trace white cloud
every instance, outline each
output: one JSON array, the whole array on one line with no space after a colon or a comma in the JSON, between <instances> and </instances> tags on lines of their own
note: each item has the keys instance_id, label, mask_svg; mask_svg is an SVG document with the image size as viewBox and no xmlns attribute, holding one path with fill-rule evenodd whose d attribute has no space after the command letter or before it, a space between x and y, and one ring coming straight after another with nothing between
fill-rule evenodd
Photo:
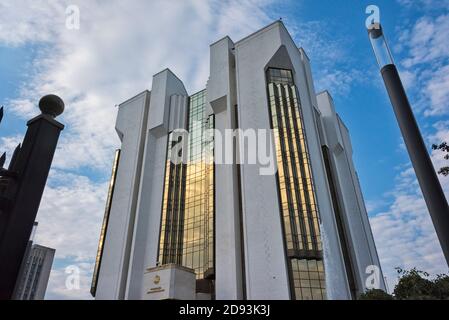
<instances>
[{"instance_id":1,"label":"white cloud","mask_svg":"<svg viewBox=\"0 0 449 320\"><path fill-rule=\"evenodd\" d=\"M336 68L331 69L323 69L317 70L317 79L315 82L315 88L317 92L328 90L332 94L344 96L348 96L350 93L355 83L360 83L364 81L365 75L357 69L346 70L340 70Z\"/></svg>"},{"instance_id":2,"label":"white cloud","mask_svg":"<svg viewBox=\"0 0 449 320\"><path fill-rule=\"evenodd\" d=\"M17 46L22 45L30 41L34 42L39 41L50 41L54 33L54 29L55 25L61 25L65 22L61 15L54 15L55 12L62 12L64 4L60 0L59 2L53 1L49 2L39 1L20 1L4 1L0 2L0 42L10 46Z\"/></svg>"},{"instance_id":3,"label":"white cloud","mask_svg":"<svg viewBox=\"0 0 449 320\"><path fill-rule=\"evenodd\" d=\"M426 206L414 175L414 171L410 167L398 175L396 187L388 196L393 199L388 209L371 216L370 220L384 274L387 278L389 287L392 291L397 281L397 275L395 268L399 267L405 269L417 268L432 274L448 273L445 260ZM449 178L440 178L448 197L449 194Z\"/></svg>"},{"instance_id":4,"label":"white cloud","mask_svg":"<svg viewBox=\"0 0 449 320\"><path fill-rule=\"evenodd\" d=\"M80 261L86 261L94 259L96 252L102 218L104 211L105 199L107 191L107 183L92 182L89 178L57 170L52 170L43 197L37 218L39 224L35 240L40 244L56 248L56 258L61 259L69 258L76 259Z\"/></svg>"},{"instance_id":5,"label":"white cloud","mask_svg":"<svg viewBox=\"0 0 449 320\"><path fill-rule=\"evenodd\" d=\"M403 69L405 70L399 70L401 78L401 79L406 90L413 90L417 79L416 78L416 74L413 72L409 70Z\"/></svg>"},{"instance_id":6,"label":"white cloud","mask_svg":"<svg viewBox=\"0 0 449 320\"><path fill-rule=\"evenodd\" d=\"M104 210L107 187L107 183L95 182L84 176L72 174L57 169L50 172L48 183L45 190L37 218L39 224L35 238L36 243L56 249L55 259L49 281L46 299L87 299L91 298L89 294L90 284ZM66 281L69 274L64 273L67 265L77 266L80 270L80 289L70 290L66 287Z\"/></svg>"},{"instance_id":7,"label":"white cloud","mask_svg":"<svg viewBox=\"0 0 449 320\"><path fill-rule=\"evenodd\" d=\"M347 49L346 47L349 41L342 36L336 36L336 34L329 31L333 29L329 21L297 21L299 17L286 17L285 21L293 38L297 41L299 46L304 48L307 52L308 56L313 58L312 60L318 59L320 64L328 67L335 66L336 63L346 63L348 60Z\"/></svg>"},{"instance_id":8,"label":"white cloud","mask_svg":"<svg viewBox=\"0 0 449 320\"><path fill-rule=\"evenodd\" d=\"M270 21L262 9L270 1L251 1L242 3L235 1L137 1L111 1L106 4L94 1L73 1L81 10L81 30L69 30L65 28L65 9L68 1L12 1L3 1L0 39L0 43L17 45L27 42L45 43L34 64L33 77L27 86L22 89L21 96L10 104L19 116L28 117L36 114L35 106L42 95L55 92L65 100L67 108L60 120L68 125L62 136L60 146L63 151L55 159L55 165L59 168L77 169L81 167L108 168L113 155L112 151L118 142L113 126L116 114L114 106L140 91L150 87L152 75L169 66L185 83L191 93L204 87L208 76L209 43L227 34L238 39Z\"/></svg>"},{"instance_id":9,"label":"white cloud","mask_svg":"<svg viewBox=\"0 0 449 320\"><path fill-rule=\"evenodd\" d=\"M266 12L272 0L226 1L178 0L174 1L112 0L107 2L83 0L66 1L22 0L2 0L0 4L0 45L7 46L36 45L37 56L28 72L28 78L18 97L8 102L12 110L20 117L27 119L37 114L36 106L40 97L49 93L55 93L62 97L66 104L66 111L58 120L67 125L61 136L53 163L53 167L38 216L39 224L36 242L56 248L55 268L51 275L47 297L52 299L79 298L89 298L88 287L98 240L110 167L114 153L119 141L114 130L116 112L115 105L145 89L151 88L152 75L168 67L182 79L190 93L205 87L208 76L209 62L209 44L227 34L236 41L272 21ZM60 266L69 263L90 265L83 269L85 284L80 292L67 291L64 284L64 268ZM81 17L80 30L69 30L65 28L65 9L69 4L79 6ZM3 145L11 145L19 138L11 137L2 141ZM86 172L93 173L101 179L89 178Z\"/></svg>"},{"instance_id":10,"label":"white cloud","mask_svg":"<svg viewBox=\"0 0 449 320\"><path fill-rule=\"evenodd\" d=\"M292 36L300 47L303 47L311 60L314 76L316 92L327 90L335 96L341 96L345 97L349 95L355 84L365 83L373 75L367 74L367 70L359 70L354 65L351 53L351 42L350 38L336 35L335 32L331 32L336 26L328 21L298 21L298 17L287 17L283 20L287 25Z\"/></svg>"},{"instance_id":11,"label":"white cloud","mask_svg":"<svg viewBox=\"0 0 449 320\"><path fill-rule=\"evenodd\" d=\"M412 167L408 164L404 166L397 166L399 172L396 179L396 187L384 196L391 202L386 211L379 211L374 208L370 210L372 214L370 219L376 243L384 273L387 277L390 289L393 290L397 280L397 274L394 269L398 267L408 269L416 267L433 275L449 272L429 214ZM444 141L449 141L449 127L447 121L441 121L434 125L436 133L428 138L429 145L433 143L438 144ZM440 151L433 151L431 155L436 169L449 164ZM449 177L440 176L440 182L449 200Z\"/></svg>"},{"instance_id":12,"label":"white cloud","mask_svg":"<svg viewBox=\"0 0 449 320\"><path fill-rule=\"evenodd\" d=\"M406 80L406 87L412 91L416 91L415 104L416 102L416 110L423 111L425 116L432 116L445 115L449 114L449 106L446 102L449 97L449 50L447 46L449 42L449 15L442 14L434 18L430 16L425 16L416 21L412 26L404 26L405 31L400 34L399 38L401 51L406 51L408 55L400 62L403 68L401 74Z\"/></svg>"},{"instance_id":13,"label":"white cloud","mask_svg":"<svg viewBox=\"0 0 449 320\"><path fill-rule=\"evenodd\" d=\"M14 152L14 151L18 145L22 143L23 137L20 135L15 135L13 136L1 137L0 140L0 150L3 152L1 153L6 152L6 161L4 167L4 168L8 168L9 163Z\"/></svg>"},{"instance_id":14,"label":"white cloud","mask_svg":"<svg viewBox=\"0 0 449 320\"><path fill-rule=\"evenodd\" d=\"M430 100L432 107L429 111L426 112L427 115L432 115L445 114L449 113L449 107L448 103L449 99L449 64L442 67L435 71L431 79L427 83L426 89L427 91L427 95Z\"/></svg>"},{"instance_id":15,"label":"white cloud","mask_svg":"<svg viewBox=\"0 0 449 320\"><path fill-rule=\"evenodd\" d=\"M449 8L449 0L397 0L398 3L408 8L416 7L420 9L429 10L438 10L440 9Z\"/></svg>"}]
</instances>

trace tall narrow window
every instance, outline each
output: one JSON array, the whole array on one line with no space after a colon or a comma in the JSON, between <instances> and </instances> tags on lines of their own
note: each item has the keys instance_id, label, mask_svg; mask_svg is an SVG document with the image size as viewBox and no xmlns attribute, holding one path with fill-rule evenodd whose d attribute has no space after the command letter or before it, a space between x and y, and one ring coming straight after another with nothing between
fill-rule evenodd
<instances>
[{"instance_id":1,"label":"tall narrow window","mask_svg":"<svg viewBox=\"0 0 449 320\"><path fill-rule=\"evenodd\" d=\"M267 76L271 122L274 133L278 170L277 178L280 201L281 215L283 219L285 242L289 261L290 277L293 298L300 300L321 300L326 298L324 269L322 255L322 247L318 213L308 150L304 130L300 104L291 70L269 68L267 72Z\"/></svg>"},{"instance_id":2,"label":"tall narrow window","mask_svg":"<svg viewBox=\"0 0 449 320\"><path fill-rule=\"evenodd\" d=\"M101 265L102 258L104 249L104 246L111 208L114 191L117 173L121 150L117 150L115 155L108 192L105 210L104 216L102 224L98 246L95 264L90 291L93 297L95 297L97 288L98 280L98 275Z\"/></svg>"},{"instance_id":3,"label":"tall narrow window","mask_svg":"<svg viewBox=\"0 0 449 320\"><path fill-rule=\"evenodd\" d=\"M162 217L161 232L159 248L159 263L166 264L172 263L182 265L183 234L185 186L186 163L174 163L171 161L172 157L171 153L175 151L175 147L177 143L181 143L181 138L172 132L168 138L168 147L166 167L164 193L162 209Z\"/></svg>"},{"instance_id":4,"label":"tall narrow window","mask_svg":"<svg viewBox=\"0 0 449 320\"><path fill-rule=\"evenodd\" d=\"M159 262L163 264L174 263L194 269L198 279L208 278L214 274L214 169L213 161L208 157L213 153L213 141L209 140L204 133L206 129L214 129L214 116L205 117L206 91L202 91L190 97L189 104L188 129L189 133L187 149L181 152L187 152L187 163L181 164L174 164L170 161L172 149L179 141L173 132L169 135L164 192L162 208L162 219L159 250Z\"/></svg>"}]
</instances>

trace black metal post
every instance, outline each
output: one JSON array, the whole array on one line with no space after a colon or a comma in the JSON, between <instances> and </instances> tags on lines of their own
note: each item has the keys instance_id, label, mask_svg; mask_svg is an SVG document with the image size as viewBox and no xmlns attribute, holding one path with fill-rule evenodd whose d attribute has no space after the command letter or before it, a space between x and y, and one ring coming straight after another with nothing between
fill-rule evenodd
<instances>
[{"instance_id":1,"label":"black metal post","mask_svg":"<svg viewBox=\"0 0 449 320\"><path fill-rule=\"evenodd\" d=\"M64 129L63 125L53 118L63 112L64 105L61 99L55 96L45 96L40 103L40 107L43 113L28 122L28 128L20 151L10 170L16 177L11 178L6 189L3 194L5 198L10 200L10 206L1 210L0 215L0 222L3 226L0 238L0 300L7 300L12 298L17 278L35 220L45 186L60 133Z\"/></svg>"},{"instance_id":2,"label":"black metal post","mask_svg":"<svg viewBox=\"0 0 449 320\"><path fill-rule=\"evenodd\" d=\"M429 212L431 217L443 251L447 262L449 265L449 206L438 178L418 126L401 81L399 74L395 65L391 64L385 66L380 70L386 87L401 131L420 186Z\"/></svg>"},{"instance_id":3,"label":"black metal post","mask_svg":"<svg viewBox=\"0 0 449 320\"><path fill-rule=\"evenodd\" d=\"M389 95L400 129L406 146L426 204L433 223L443 252L447 263L449 266L449 206L430 157L408 99L397 69L395 65L381 26L377 23L372 25L368 31L371 43L377 59L385 85Z\"/></svg>"}]
</instances>

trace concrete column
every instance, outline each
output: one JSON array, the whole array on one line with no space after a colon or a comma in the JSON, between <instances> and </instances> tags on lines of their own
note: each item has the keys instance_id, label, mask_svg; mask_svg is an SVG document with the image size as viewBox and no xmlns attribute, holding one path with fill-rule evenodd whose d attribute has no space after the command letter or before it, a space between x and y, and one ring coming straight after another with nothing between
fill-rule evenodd
<instances>
[{"instance_id":1,"label":"concrete column","mask_svg":"<svg viewBox=\"0 0 449 320\"><path fill-rule=\"evenodd\" d=\"M242 264L240 220L238 175L237 166L230 163L224 164L225 158L235 159L235 148L231 154L225 154L223 149L217 150L225 145L216 139L215 150L216 156L223 155L222 159L216 159L215 172L215 252L216 299L243 299L242 278ZM234 57L232 51L234 44L227 37L211 45L211 74L207 89L207 98L210 108L208 113L215 113L215 128L224 138L226 129L232 129L236 128L235 109L236 100L235 95L235 78Z\"/></svg>"}]
</instances>

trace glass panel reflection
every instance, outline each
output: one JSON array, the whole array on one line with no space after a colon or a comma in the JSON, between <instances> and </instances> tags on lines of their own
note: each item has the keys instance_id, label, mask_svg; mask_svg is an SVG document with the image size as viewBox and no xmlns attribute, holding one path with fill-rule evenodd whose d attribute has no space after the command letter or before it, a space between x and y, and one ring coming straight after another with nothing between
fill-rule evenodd
<instances>
[{"instance_id":1,"label":"glass panel reflection","mask_svg":"<svg viewBox=\"0 0 449 320\"><path fill-rule=\"evenodd\" d=\"M322 248L318 215L308 150L303 127L303 122L300 103L297 94L297 89L294 83L292 71L288 70L269 68L267 72L269 103L272 127L274 134L279 171L277 176L280 198L281 211L284 224L284 235L290 260L292 293L297 300L320 300L326 298L325 292L324 271L322 256Z\"/></svg>"},{"instance_id":2,"label":"glass panel reflection","mask_svg":"<svg viewBox=\"0 0 449 320\"><path fill-rule=\"evenodd\" d=\"M178 165L171 164L170 154L174 138L172 134L169 135L162 214L162 219L160 239L159 262L163 264L176 263L196 270L197 279L203 279L213 271L214 261L214 164L208 156L213 154L213 140L204 135L205 130L214 128L214 116L205 117L206 91L202 91L190 97L189 106L188 128L189 134L187 149L181 152L187 152L188 164Z\"/></svg>"}]
</instances>

